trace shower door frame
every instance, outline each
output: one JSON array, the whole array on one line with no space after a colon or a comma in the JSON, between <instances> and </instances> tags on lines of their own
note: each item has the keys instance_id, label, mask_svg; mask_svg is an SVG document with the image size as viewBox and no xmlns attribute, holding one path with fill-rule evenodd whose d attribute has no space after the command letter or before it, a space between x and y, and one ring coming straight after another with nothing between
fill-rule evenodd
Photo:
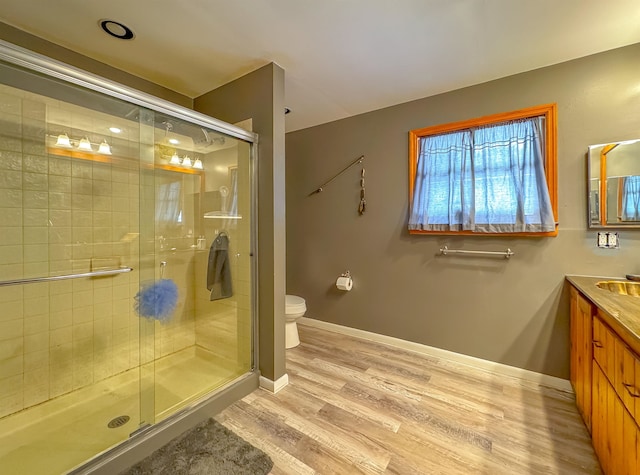
<instances>
[{"instance_id":1,"label":"shower door frame","mask_svg":"<svg viewBox=\"0 0 640 475\"><path fill-rule=\"evenodd\" d=\"M151 425L143 427L132 433L128 439L102 453L96 455L81 466L70 471L69 475L89 474L100 475L110 475L121 471L207 417L211 417L226 407L259 387L258 341L257 242L257 152L258 138L257 134L182 106L74 67L7 42L0 39L0 60L29 70L157 112L169 115L203 127L212 129L250 144L250 161L249 165L251 205L250 234L251 258L250 262L251 278L251 368L248 372L165 419Z\"/></svg>"}]
</instances>

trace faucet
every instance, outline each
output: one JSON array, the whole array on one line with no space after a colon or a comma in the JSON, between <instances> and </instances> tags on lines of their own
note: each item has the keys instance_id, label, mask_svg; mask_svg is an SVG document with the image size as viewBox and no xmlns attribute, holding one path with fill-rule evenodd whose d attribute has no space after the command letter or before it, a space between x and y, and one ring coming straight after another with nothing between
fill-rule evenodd
<instances>
[{"instance_id":1,"label":"faucet","mask_svg":"<svg viewBox=\"0 0 640 475\"><path fill-rule=\"evenodd\" d=\"M632 281L636 281L640 282L640 275L638 274L627 274L626 277L627 279Z\"/></svg>"}]
</instances>

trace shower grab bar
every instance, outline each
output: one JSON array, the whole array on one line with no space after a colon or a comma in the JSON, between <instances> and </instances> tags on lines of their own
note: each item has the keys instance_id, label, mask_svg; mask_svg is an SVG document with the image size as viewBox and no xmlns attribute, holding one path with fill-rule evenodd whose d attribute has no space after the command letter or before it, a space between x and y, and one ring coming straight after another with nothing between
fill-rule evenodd
<instances>
[{"instance_id":1,"label":"shower grab bar","mask_svg":"<svg viewBox=\"0 0 640 475\"><path fill-rule=\"evenodd\" d=\"M506 251L487 251L465 250L452 250L447 248L449 247L445 245L444 247L440 249L440 253L445 256L449 254L474 255L498 256L502 256L507 259L508 259L515 254L511 249L507 248Z\"/></svg>"},{"instance_id":2,"label":"shower grab bar","mask_svg":"<svg viewBox=\"0 0 640 475\"><path fill-rule=\"evenodd\" d=\"M61 275L57 276L38 277L4 281L0 281L0 287L23 284L46 282L82 278L108 276L131 272L134 269L130 267L123 267L115 269L108 269L83 273Z\"/></svg>"}]
</instances>

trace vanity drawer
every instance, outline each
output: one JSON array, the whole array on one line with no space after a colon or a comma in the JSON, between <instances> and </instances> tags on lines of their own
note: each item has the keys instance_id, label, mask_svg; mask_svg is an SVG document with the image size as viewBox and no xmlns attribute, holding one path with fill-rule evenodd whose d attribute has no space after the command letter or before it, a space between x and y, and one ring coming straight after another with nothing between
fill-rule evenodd
<instances>
[{"instance_id":1,"label":"vanity drawer","mask_svg":"<svg viewBox=\"0 0 640 475\"><path fill-rule=\"evenodd\" d=\"M609 381L613 384L615 377L614 375L615 349L614 343L617 338L609 328L598 318L593 318L593 357L596 361Z\"/></svg>"},{"instance_id":2,"label":"vanity drawer","mask_svg":"<svg viewBox=\"0 0 640 475\"><path fill-rule=\"evenodd\" d=\"M614 380L612 382L616 392L629 412L636 420L640 419L640 360L636 354L619 339L617 337L614 344Z\"/></svg>"},{"instance_id":3,"label":"vanity drawer","mask_svg":"<svg viewBox=\"0 0 640 475\"><path fill-rule=\"evenodd\" d=\"M611 384L627 410L635 420L640 419L640 358L605 324L598 318L594 318L593 331L593 344L594 358Z\"/></svg>"}]
</instances>

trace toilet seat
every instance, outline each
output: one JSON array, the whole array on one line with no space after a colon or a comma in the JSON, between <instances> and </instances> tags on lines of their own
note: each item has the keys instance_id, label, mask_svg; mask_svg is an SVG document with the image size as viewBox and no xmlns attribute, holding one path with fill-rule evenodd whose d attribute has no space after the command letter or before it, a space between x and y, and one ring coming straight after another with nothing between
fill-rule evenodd
<instances>
[{"instance_id":1,"label":"toilet seat","mask_svg":"<svg viewBox=\"0 0 640 475\"><path fill-rule=\"evenodd\" d=\"M306 308L305 299L298 296L292 295L286 295L285 300L285 314L295 314L305 312Z\"/></svg>"}]
</instances>

